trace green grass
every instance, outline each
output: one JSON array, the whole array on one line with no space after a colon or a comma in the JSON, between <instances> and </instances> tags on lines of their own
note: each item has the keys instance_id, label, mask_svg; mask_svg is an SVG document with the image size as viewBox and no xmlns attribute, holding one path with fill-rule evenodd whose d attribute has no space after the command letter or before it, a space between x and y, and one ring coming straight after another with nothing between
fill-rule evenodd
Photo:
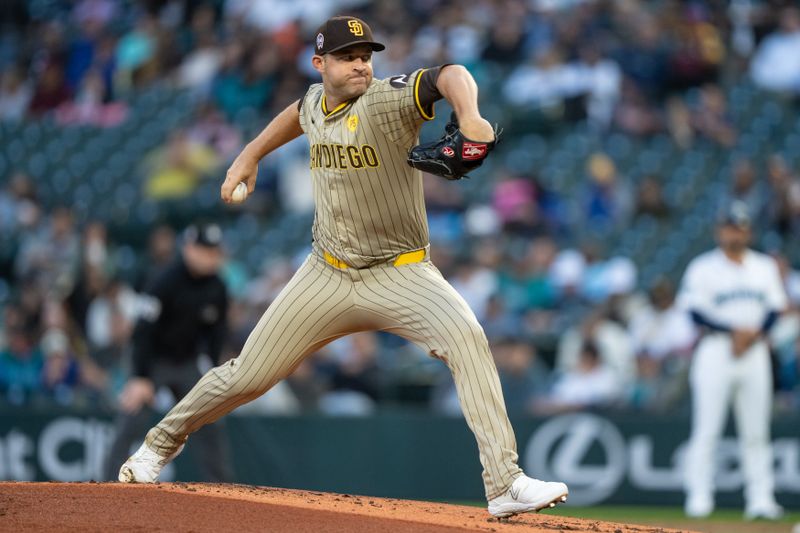
<instances>
[{"instance_id":1,"label":"green grass","mask_svg":"<svg viewBox=\"0 0 800 533\"><path fill-rule=\"evenodd\" d=\"M544 512L548 514L571 517L626 523L660 523L687 522L701 524L705 522L743 522L743 510L734 508L717 510L709 517L705 519L693 519L687 518L680 507L652 506L606 506L584 507L559 506ZM800 512L787 512L783 518L771 523L786 524L800 523ZM455 504L485 507L485 502L449 502ZM753 524L763 524L767 522L757 521Z\"/></svg>"},{"instance_id":2,"label":"green grass","mask_svg":"<svg viewBox=\"0 0 800 533\"><path fill-rule=\"evenodd\" d=\"M684 514L682 509L678 507L638 506L608 506L586 507L573 507L563 506L547 511L547 513L565 516L610 521L636 522L641 521L647 522L660 521L666 522L691 520L700 523L704 521L721 522L743 522L743 511L739 509L718 509L709 518L702 520L696 520L688 519ZM800 512L789 512L777 523L795 523L800 522Z\"/></svg>"}]
</instances>

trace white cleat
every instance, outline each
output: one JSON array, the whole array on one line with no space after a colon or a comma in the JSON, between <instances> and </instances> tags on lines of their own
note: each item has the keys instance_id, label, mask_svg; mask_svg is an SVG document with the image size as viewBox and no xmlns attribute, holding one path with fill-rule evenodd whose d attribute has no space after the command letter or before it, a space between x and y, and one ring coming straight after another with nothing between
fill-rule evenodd
<instances>
[{"instance_id":1,"label":"white cleat","mask_svg":"<svg viewBox=\"0 0 800 533\"><path fill-rule=\"evenodd\" d=\"M502 495L489 501L488 506L489 513L498 518L505 518L517 514L551 508L567 500L568 488L566 484L559 482L546 482L523 475L517 478L509 489Z\"/></svg>"},{"instance_id":2,"label":"white cleat","mask_svg":"<svg viewBox=\"0 0 800 533\"><path fill-rule=\"evenodd\" d=\"M764 505L751 507L746 509L744 516L746 520L750 521L755 520L772 520L770 521L780 520L784 515L784 509L775 502Z\"/></svg>"},{"instance_id":3,"label":"white cleat","mask_svg":"<svg viewBox=\"0 0 800 533\"><path fill-rule=\"evenodd\" d=\"M687 517L697 519L701 519L708 518L714 510L714 503L712 499L707 497L689 497L684 506L684 511Z\"/></svg>"},{"instance_id":4,"label":"white cleat","mask_svg":"<svg viewBox=\"0 0 800 533\"><path fill-rule=\"evenodd\" d=\"M172 454L168 457L164 457L151 450L144 442L139 448L121 467L118 476L119 481L125 483L155 483L163 467L180 454L184 446L183 444Z\"/></svg>"}]
</instances>

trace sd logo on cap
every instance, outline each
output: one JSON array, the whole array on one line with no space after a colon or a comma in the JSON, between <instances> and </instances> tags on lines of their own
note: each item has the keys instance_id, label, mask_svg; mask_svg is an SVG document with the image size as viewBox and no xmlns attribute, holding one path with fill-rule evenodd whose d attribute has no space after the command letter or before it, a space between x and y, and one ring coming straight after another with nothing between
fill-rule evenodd
<instances>
[{"instance_id":1,"label":"sd logo on cap","mask_svg":"<svg viewBox=\"0 0 800 533\"><path fill-rule=\"evenodd\" d=\"M375 41L369 26L363 20L350 16L337 16L329 19L321 25L317 32L315 42L315 54L322 55L337 51L350 46L360 44L369 44L373 51L381 51L385 49L384 45Z\"/></svg>"}]
</instances>

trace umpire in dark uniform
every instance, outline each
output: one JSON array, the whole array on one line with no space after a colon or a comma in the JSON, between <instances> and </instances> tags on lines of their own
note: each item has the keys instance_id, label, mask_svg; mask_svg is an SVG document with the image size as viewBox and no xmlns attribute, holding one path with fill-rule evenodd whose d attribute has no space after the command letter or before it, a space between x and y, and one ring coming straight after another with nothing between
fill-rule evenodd
<instances>
[{"instance_id":1,"label":"umpire in dark uniform","mask_svg":"<svg viewBox=\"0 0 800 533\"><path fill-rule=\"evenodd\" d=\"M227 331L228 294L218 272L224 260L221 229L217 224L193 225L186 229L181 253L176 261L154 280L142 296L139 318L133 334L132 374L120 396L120 411L117 422L117 436L111 448L106 467L107 479L116 479L118 466L128 458L133 443L140 441L152 422L154 395L160 386L168 387L177 401L186 395L199 379L198 357L205 353L214 365L218 365ZM199 472L206 481L228 481L232 478L222 424L218 422L196 433L193 439Z\"/></svg>"}]
</instances>

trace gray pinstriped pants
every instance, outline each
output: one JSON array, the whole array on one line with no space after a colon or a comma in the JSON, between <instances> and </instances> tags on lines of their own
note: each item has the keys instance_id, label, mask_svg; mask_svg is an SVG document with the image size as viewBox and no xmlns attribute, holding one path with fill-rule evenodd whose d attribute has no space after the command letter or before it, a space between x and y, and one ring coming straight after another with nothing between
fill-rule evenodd
<instances>
[{"instance_id":1,"label":"gray pinstriped pants","mask_svg":"<svg viewBox=\"0 0 800 533\"><path fill-rule=\"evenodd\" d=\"M467 304L429 261L395 267L390 263L363 269L337 269L313 252L266 311L248 338L239 357L210 370L146 437L147 444L164 456L171 453L195 431L221 417L237 407L260 396L280 380L288 376L303 359L331 341L347 334L368 330L388 331L414 342L433 356L445 362L452 373L466 421L477 439L487 500L503 494L522 471L518 466L515 437L507 416L498 375L484 332Z\"/></svg>"}]
</instances>

